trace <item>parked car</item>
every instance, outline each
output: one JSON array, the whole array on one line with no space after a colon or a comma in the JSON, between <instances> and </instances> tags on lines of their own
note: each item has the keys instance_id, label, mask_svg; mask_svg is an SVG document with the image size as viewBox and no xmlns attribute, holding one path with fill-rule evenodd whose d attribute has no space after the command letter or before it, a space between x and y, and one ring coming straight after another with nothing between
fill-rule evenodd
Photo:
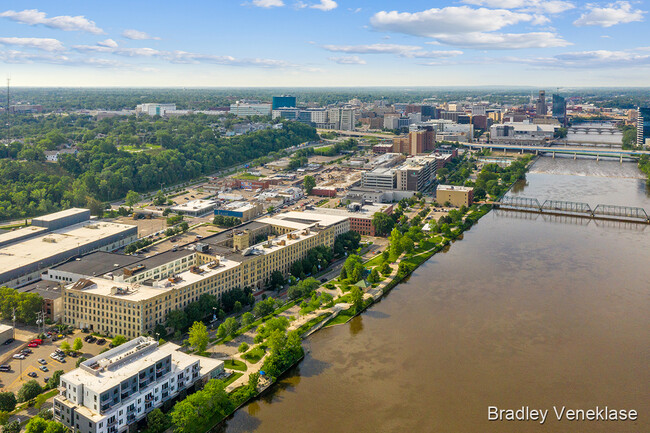
<instances>
[{"instance_id":1,"label":"parked car","mask_svg":"<svg viewBox=\"0 0 650 433\"><path fill-rule=\"evenodd\" d=\"M106 341L104 338L100 338L102 339L97 340L97 344L99 345L103 345Z\"/></svg>"},{"instance_id":2,"label":"parked car","mask_svg":"<svg viewBox=\"0 0 650 433\"><path fill-rule=\"evenodd\" d=\"M40 358L37 360L40 364L44 365L48 363L47 362L45 359Z\"/></svg>"},{"instance_id":3,"label":"parked car","mask_svg":"<svg viewBox=\"0 0 650 433\"><path fill-rule=\"evenodd\" d=\"M35 378L38 376L36 372L29 372L27 375L30 377Z\"/></svg>"},{"instance_id":4,"label":"parked car","mask_svg":"<svg viewBox=\"0 0 650 433\"><path fill-rule=\"evenodd\" d=\"M49 379L49 377L44 377L43 379L45 383L49 382L50 377Z\"/></svg>"},{"instance_id":5,"label":"parked car","mask_svg":"<svg viewBox=\"0 0 650 433\"><path fill-rule=\"evenodd\" d=\"M25 354L29 354L32 353L32 350L28 348L26 348L22 350L21 353Z\"/></svg>"},{"instance_id":6,"label":"parked car","mask_svg":"<svg viewBox=\"0 0 650 433\"><path fill-rule=\"evenodd\" d=\"M43 365L38 368L44 372L47 372L48 370L49 369L45 366Z\"/></svg>"},{"instance_id":7,"label":"parked car","mask_svg":"<svg viewBox=\"0 0 650 433\"><path fill-rule=\"evenodd\" d=\"M7 364L4 364L0 365L0 371L4 372L9 371L10 371L10 366Z\"/></svg>"},{"instance_id":8,"label":"parked car","mask_svg":"<svg viewBox=\"0 0 650 433\"><path fill-rule=\"evenodd\" d=\"M15 341L13 338L10 338L8 339L2 344L7 345L8 345Z\"/></svg>"},{"instance_id":9,"label":"parked car","mask_svg":"<svg viewBox=\"0 0 650 433\"><path fill-rule=\"evenodd\" d=\"M40 346L36 343L30 343L29 342L28 347L35 348Z\"/></svg>"},{"instance_id":10,"label":"parked car","mask_svg":"<svg viewBox=\"0 0 650 433\"><path fill-rule=\"evenodd\" d=\"M21 353L17 353L19 354L14 354L13 357L15 359L25 359L25 355Z\"/></svg>"},{"instance_id":11,"label":"parked car","mask_svg":"<svg viewBox=\"0 0 650 433\"><path fill-rule=\"evenodd\" d=\"M30 343L34 343L39 344L39 345L43 343L43 340L39 338L35 339L34 339L30 341Z\"/></svg>"}]
</instances>

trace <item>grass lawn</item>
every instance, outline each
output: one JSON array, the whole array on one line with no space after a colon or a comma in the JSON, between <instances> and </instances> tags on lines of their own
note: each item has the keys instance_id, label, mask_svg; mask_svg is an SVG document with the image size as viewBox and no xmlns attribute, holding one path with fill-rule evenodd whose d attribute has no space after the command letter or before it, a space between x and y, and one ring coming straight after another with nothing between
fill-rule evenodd
<instances>
[{"instance_id":1,"label":"grass lawn","mask_svg":"<svg viewBox=\"0 0 650 433\"><path fill-rule=\"evenodd\" d=\"M223 382L225 387L232 383L242 376L243 376L243 373L233 373Z\"/></svg>"},{"instance_id":2,"label":"grass lawn","mask_svg":"<svg viewBox=\"0 0 650 433\"><path fill-rule=\"evenodd\" d=\"M247 371L247 367L246 363L242 362L243 361L230 359L224 362L224 367L230 369L241 371Z\"/></svg>"},{"instance_id":3,"label":"grass lawn","mask_svg":"<svg viewBox=\"0 0 650 433\"><path fill-rule=\"evenodd\" d=\"M363 264L367 267L373 267L382 264L383 261L381 252L374 257Z\"/></svg>"},{"instance_id":4,"label":"grass lawn","mask_svg":"<svg viewBox=\"0 0 650 433\"><path fill-rule=\"evenodd\" d=\"M265 350L259 346L256 346L256 347L250 350L243 355L241 356L247 361L252 364L254 364L260 361L260 359L264 356L265 352Z\"/></svg>"},{"instance_id":5,"label":"grass lawn","mask_svg":"<svg viewBox=\"0 0 650 433\"><path fill-rule=\"evenodd\" d=\"M334 318L329 321L325 326L326 327L332 326L340 324L343 324L350 320L354 315L353 309L351 307L350 309L342 311Z\"/></svg>"},{"instance_id":6,"label":"grass lawn","mask_svg":"<svg viewBox=\"0 0 650 433\"><path fill-rule=\"evenodd\" d=\"M297 329L298 333L301 335L308 331L317 324L324 320L324 319L328 317L333 313L327 312L316 317L307 322Z\"/></svg>"},{"instance_id":7,"label":"grass lawn","mask_svg":"<svg viewBox=\"0 0 650 433\"><path fill-rule=\"evenodd\" d=\"M248 180L256 180L260 179L261 176L257 176L246 173L242 173L235 176L234 177L235 179Z\"/></svg>"}]
</instances>

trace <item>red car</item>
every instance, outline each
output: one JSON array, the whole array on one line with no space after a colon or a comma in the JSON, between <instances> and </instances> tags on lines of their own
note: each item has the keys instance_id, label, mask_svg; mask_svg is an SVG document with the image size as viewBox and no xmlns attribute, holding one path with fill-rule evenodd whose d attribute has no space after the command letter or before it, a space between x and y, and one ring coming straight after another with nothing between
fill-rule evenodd
<instances>
[{"instance_id":1,"label":"red car","mask_svg":"<svg viewBox=\"0 0 650 433\"><path fill-rule=\"evenodd\" d=\"M30 343L26 346L30 347L35 348L40 346L36 343L30 342L32 343Z\"/></svg>"},{"instance_id":2,"label":"red car","mask_svg":"<svg viewBox=\"0 0 650 433\"><path fill-rule=\"evenodd\" d=\"M43 340L41 339L34 339L29 343L34 343L39 344L39 345L43 343Z\"/></svg>"}]
</instances>

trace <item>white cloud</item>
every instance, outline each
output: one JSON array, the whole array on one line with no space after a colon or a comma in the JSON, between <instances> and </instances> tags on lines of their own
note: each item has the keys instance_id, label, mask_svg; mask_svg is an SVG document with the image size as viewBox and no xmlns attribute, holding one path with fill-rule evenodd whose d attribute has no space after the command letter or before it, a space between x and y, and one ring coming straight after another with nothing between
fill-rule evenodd
<instances>
[{"instance_id":1,"label":"white cloud","mask_svg":"<svg viewBox=\"0 0 650 433\"><path fill-rule=\"evenodd\" d=\"M335 62L339 64L348 65L362 65L366 64L366 61L357 56L344 56L340 57L329 57L328 59Z\"/></svg>"},{"instance_id":2,"label":"white cloud","mask_svg":"<svg viewBox=\"0 0 650 433\"><path fill-rule=\"evenodd\" d=\"M537 67L559 69L580 69L634 67L643 67L650 66L650 54L642 54L631 51L620 51L597 50L593 51L572 52L560 54L550 57L525 58L517 57L508 57L495 60L516 63L522 63Z\"/></svg>"},{"instance_id":3,"label":"white cloud","mask_svg":"<svg viewBox=\"0 0 650 433\"><path fill-rule=\"evenodd\" d=\"M118 47L118 46L117 42L112 39L106 39L106 40L98 42L97 45L107 47L114 48Z\"/></svg>"},{"instance_id":4,"label":"white cloud","mask_svg":"<svg viewBox=\"0 0 650 433\"><path fill-rule=\"evenodd\" d=\"M582 14L578 20L574 21L574 25L579 26L593 26L610 27L618 24L643 21L643 16L646 12L638 9L633 10L631 4L627 1L618 1L609 4L605 7L600 7L595 4L587 4L588 12Z\"/></svg>"},{"instance_id":5,"label":"white cloud","mask_svg":"<svg viewBox=\"0 0 650 433\"><path fill-rule=\"evenodd\" d=\"M483 6L491 8L510 9L519 9L525 11L532 11L540 13L558 14L575 8L576 7L573 2L558 0L552 0L548 1L542 0L463 0L463 3L479 6Z\"/></svg>"},{"instance_id":6,"label":"white cloud","mask_svg":"<svg viewBox=\"0 0 650 433\"><path fill-rule=\"evenodd\" d=\"M134 48L114 46L108 46L99 42L97 45L79 45L73 46L74 50L79 52L86 53L90 52L95 53L110 54L124 57L137 58L154 58L178 64L192 64L207 63L236 66L249 66L269 68L278 67L285 67L296 66L281 60L257 58L250 59L188 52L184 51L164 51L146 47L140 48Z\"/></svg>"},{"instance_id":7,"label":"white cloud","mask_svg":"<svg viewBox=\"0 0 650 433\"><path fill-rule=\"evenodd\" d=\"M553 33L547 32L543 32L523 33L519 34L513 33L488 33L474 32L472 33L440 35L435 36L437 40L446 44L463 48L484 49L517 49L538 48L561 47L570 45L572 44Z\"/></svg>"},{"instance_id":8,"label":"white cloud","mask_svg":"<svg viewBox=\"0 0 650 433\"><path fill-rule=\"evenodd\" d=\"M320 3L309 6L312 8L317 9L324 11L329 11L334 9L338 7L338 5L336 1L332 0L320 0Z\"/></svg>"},{"instance_id":9,"label":"white cloud","mask_svg":"<svg viewBox=\"0 0 650 433\"><path fill-rule=\"evenodd\" d=\"M151 39L156 40L160 40L160 38L159 37L155 37L150 35L145 32L132 29L127 29L122 32L122 36L129 39L134 40L146 40Z\"/></svg>"},{"instance_id":10,"label":"white cloud","mask_svg":"<svg viewBox=\"0 0 650 433\"><path fill-rule=\"evenodd\" d=\"M29 9L18 12L11 10L6 11L0 14L0 17L4 17L20 23L31 25L37 25L41 24L47 27L68 31L82 31L95 34L102 34L105 32L100 28L94 22L87 19L83 16L58 16L47 18L47 14L36 9Z\"/></svg>"},{"instance_id":11,"label":"white cloud","mask_svg":"<svg viewBox=\"0 0 650 433\"><path fill-rule=\"evenodd\" d=\"M471 8L467 6L456 7L434 8L420 12L413 13L392 11L391 12L381 11L371 17L370 23L377 30L394 32L427 37L434 37L439 34L460 34L468 32L485 32L498 30L506 26L524 22L529 22L533 20L533 16L529 14L514 12L502 9Z\"/></svg>"},{"instance_id":12,"label":"white cloud","mask_svg":"<svg viewBox=\"0 0 650 433\"><path fill-rule=\"evenodd\" d=\"M324 45L323 48L332 52L341 52L353 54L394 54L406 58L438 58L453 57L464 54L462 51L452 50L428 51L419 46L410 45L388 44L371 44L369 45Z\"/></svg>"},{"instance_id":13,"label":"white cloud","mask_svg":"<svg viewBox=\"0 0 650 433\"><path fill-rule=\"evenodd\" d=\"M285 5L283 1L284 0L253 0L252 5L259 7L265 8L278 7L282 7Z\"/></svg>"},{"instance_id":14,"label":"white cloud","mask_svg":"<svg viewBox=\"0 0 650 433\"><path fill-rule=\"evenodd\" d=\"M0 45L6 45L37 49L50 52L66 50L63 45L58 39L44 38L30 38L8 37L0 37Z\"/></svg>"}]
</instances>

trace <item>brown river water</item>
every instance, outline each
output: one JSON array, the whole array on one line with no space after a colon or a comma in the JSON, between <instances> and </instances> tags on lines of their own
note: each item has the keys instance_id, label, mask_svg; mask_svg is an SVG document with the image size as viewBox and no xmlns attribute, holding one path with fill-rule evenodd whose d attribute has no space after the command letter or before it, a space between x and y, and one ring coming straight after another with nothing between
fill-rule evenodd
<instances>
[{"instance_id":1,"label":"brown river water","mask_svg":"<svg viewBox=\"0 0 650 433\"><path fill-rule=\"evenodd\" d=\"M263 397L240 409L219 432L359 432L650 432L650 226L536 215L492 210L446 252L432 257L380 302L347 324L317 332L304 345L309 351L305 359ZM650 213L650 202L643 178L635 164L606 161L540 158L511 194L550 199L644 207ZM589 410L597 406L638 411L638 421L557 421L552 406ZM488 421L488 405L504 409L549 409L549 416L543 425L536 421Z\"/></svg>"}]
</instances>

